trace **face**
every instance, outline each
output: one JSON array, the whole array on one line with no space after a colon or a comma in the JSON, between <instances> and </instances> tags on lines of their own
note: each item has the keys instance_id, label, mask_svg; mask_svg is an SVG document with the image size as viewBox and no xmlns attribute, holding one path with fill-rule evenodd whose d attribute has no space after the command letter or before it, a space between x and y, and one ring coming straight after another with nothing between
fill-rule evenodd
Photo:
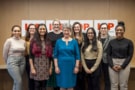
<instances>
[{"instance_id":1,"label":"face","mask_svg":"<svg viewBox=\"0 0 135 90\"><path fill-rule=\"evenodd\" d=\"M59 31L60 29L60 22L58 21L54 21L53 26L53 30L55 31Z\"/></svg>"},{"instance_id":2,"label":"face","mask_svg":"<svg viewBox=\"0 0 135 90\"><path fill-rule=\"evenodd\" d=\"M35 30L35 25L31 25L29 28L29 31L30 35L34 35L36 28Z\"/></svg>"},{"instance_id":3,"label":"face","mask_svg":"<svg viewBox=\"0 0 135 90\"><path fill-rule=\"evenodd\" d=\"M122 26L118 26L116 29L116 37L119 38L123 38L124 34L124 30Z\"/></svg>"},{"instance_id":4,"label":"face","mask_svg":"<svg viewBox=\"0 0 135 90\"><path fill-rule=\"evenodd\" d=\"M94 33L90 28L87 33L87 36L89 40L92 40L94 37Z\"/></svg>"},{"instance_id":5,"label":"face","mask_svg":"<svg viewBox=\"0 0 135 90\"><path fill-rule=\"evenodd\" d=\"M38 33L39 31L40 36L44 36L46 33L46 29L44 25L40 25L42 26L39 26Z\"/></svg>"},{"instance_id":6,"label":"face","mask_svg":"<svg viewBox=\"0 0 135 90\"><path fill-rule=\"evenodd\" d=\"M77 33L79 33L81 28L79 24L75 24L74 28L74 32Z\"/></svg>"},{"instance_id":7,"label":"face","mask_svg":"<svg viewBox=\"0 0 135 90\"><path fill-rule=\"evenodd\" d=\"M64 37L68 38L69 36L70 38L71 33L70 29L66 28L65 29L64 27L63 32Z\"/></svg>"},{"instance_id":8,"label":"face","mask_svg":"<svg viewBox=\"0 0 135 90\"><path fill-rule=\"evenodd\" d=\"M21 31L19 27L14 27L13 32L12 30L12 35L17 38L19 38L21 35Z\"/></svg>"},{"instance_id":9,"label":"face","mask_svg":"<svg viewBox=\"0 0 135 90\"><path fill-rule=\"evenodd\" d=\"M108 32L107 25L105 24L103 24L100 29L101 36L102 35L106 35Z\"/></svg>"}]
</instances>

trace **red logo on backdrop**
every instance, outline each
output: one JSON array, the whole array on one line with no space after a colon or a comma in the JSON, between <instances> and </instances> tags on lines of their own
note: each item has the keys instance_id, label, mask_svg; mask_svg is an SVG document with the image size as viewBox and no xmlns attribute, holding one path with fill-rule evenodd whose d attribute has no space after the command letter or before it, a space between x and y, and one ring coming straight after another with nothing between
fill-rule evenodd
<instances>
[{"instance_id":1,"label":"red logo on backdrop","mask_svg":"<svg viewBox=\"0 0 135 90\"><path fill-rule=\"evenodd\" d=\"M27 22L25 25L25 30L27 30L29 25ZM37 28L39 24L35 24L36 28Z\"/></svg>"},{"instance_id":2,"label":"red logo on backdrop","mask_svg":"<svg viewBox=\"0 0 135 90\"><path fill-rule=\"evenodd\" d=\"M85 30L89 27L91 26L87 23L85 23L83 24L82 25L83 30Z\"/></svg>"},{"instance_id":3,"label":"red logo on backdrop","mask_svg":"<svg viewBox=\"0 0 135 90\"><path fill-rule=\"evenodd\" d=\"M114 27L114 23L107 23L108 27L108 30L112 30L110 29ZM100 23L98 23L98 31L100 27Z\"/></svg>"}]
</instances>

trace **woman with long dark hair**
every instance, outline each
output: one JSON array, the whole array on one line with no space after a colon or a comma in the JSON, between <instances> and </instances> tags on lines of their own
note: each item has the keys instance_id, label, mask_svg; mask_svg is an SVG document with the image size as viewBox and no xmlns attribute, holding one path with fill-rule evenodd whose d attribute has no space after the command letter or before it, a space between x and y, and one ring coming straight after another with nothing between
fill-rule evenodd
<instances>
[{"instance_id":1,"label":"woman with long dark hair","mask_svg":"<svg viewBox=\"0 0 135 90\"><path fill-rule=\"evenodd\" d=\"M82 47L81 56L82 64L85 72L87 76L88 83L87 87L88 85L88 90L100 90L100 83L99 85L100 77L100 70L101 72L100 64L102 56L102 46L101 42L97 40L96 35L95 29L93 28L88 28L86 34L86 38Z\"/></svg>"},{"instance_id":2,"label":"woman with long dark hair","mask_svg":"<svg viewBox=\"0 0 135 90\"><path fill-rule=\"evenodd\" d=\"M49 72L51 68L50 67L50 62L49 62L52 57L52 48L51 43L47 38L47 29L45 24L39 24L39 25L36 31L32 40L31 39L30 48L30 68L31 72L30 76L33 80L34 78L34 83L35 85L34 90L46 90L46 83L49 78L49 76L50 72Z\"/></svg>"},{"instance_id":3,"label":"woman with long dark hair","mask_svg":"<svg viewBox=\"0 0 135 90\"><path fill-rule=\"evenodd\" d=\"M29 49L30 45L30 42L34 36L34 34L36 30L36 26L33 24L29 24L29 25L27 29L25 38L26 44L26 57L25 55L26 61L26 70L28 78L28 90L34 90L34 83L33 79L30 78L30 70L29 57L29 51L30 47Z\"/></svg>"}]
</instances>

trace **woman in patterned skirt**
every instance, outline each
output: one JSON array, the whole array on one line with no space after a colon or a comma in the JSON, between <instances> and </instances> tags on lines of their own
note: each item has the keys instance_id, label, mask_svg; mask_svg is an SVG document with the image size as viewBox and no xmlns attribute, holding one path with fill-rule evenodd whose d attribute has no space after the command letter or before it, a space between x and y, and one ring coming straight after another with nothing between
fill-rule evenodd
<instances>
[{"instance_id":1,"label":"woman in patterned skirt","mask_svg":"<svg viewBox=\"0 0 135 90\"><path fill-rule=\"evenodd\" d=\"M45 24L39 24L39 25L36 32L35 33L35 34L30 44L30 68L31 72L30 77L35 80L34 81L35 86L34 89L37 90L46 90L46 82L49 78L49 76L50 72L49 72L51 68L50 67L49 59L52 57L52 48L51 44L47 38L46 39L47 33L47 29Z\"/></svg>"}]
</instances>

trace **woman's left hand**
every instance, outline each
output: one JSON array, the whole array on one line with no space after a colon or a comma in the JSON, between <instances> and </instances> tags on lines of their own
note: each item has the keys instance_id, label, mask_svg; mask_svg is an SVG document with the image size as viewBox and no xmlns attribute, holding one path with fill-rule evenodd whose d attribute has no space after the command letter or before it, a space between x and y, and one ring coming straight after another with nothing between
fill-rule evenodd
<instances>
[{"instance_id":1,"label":"woman's left hand","mask_svg":"<svg viewBox=\"0 0 135 90\"><path fill-rule=\"evenodd\" d=\"M77 74L79 71L79 67L75 67L74 69L74 73Z\"/></svg>"}]
</instances>

